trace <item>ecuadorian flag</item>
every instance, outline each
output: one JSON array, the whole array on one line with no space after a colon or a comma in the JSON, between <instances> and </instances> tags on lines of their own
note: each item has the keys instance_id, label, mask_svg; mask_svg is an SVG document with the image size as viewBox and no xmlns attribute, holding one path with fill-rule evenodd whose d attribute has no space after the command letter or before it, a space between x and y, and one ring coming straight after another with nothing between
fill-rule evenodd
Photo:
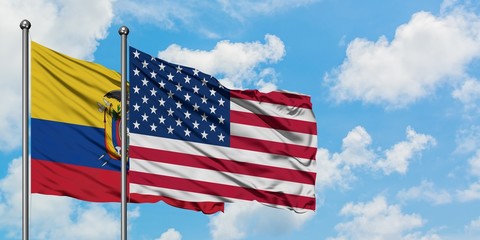
<instances>
[{"instance_id":1,"label":"ecuadorian flag","mask_svg":"<svg viewBox=\"0 0 480 240\"><path fill-rule=\"evenodd\" d=\"M35 42L31 42L31 160L31 192L52 195L67 196L91 202L121 202L121 141L120 137L121 107L121 74L95 63L75 59L47 48ZM161 196L137 195L127 200L131 202L138 203L163 201L173 206L209 213L213 213L219 210L223 210L223 203L215 202L186 202Z\"/></svg>"},{"instance_id":2,"label":"ecuadorian flag","mask_svg":"<svg viewBox=\"0 0 480 240\"><path fill-rule=\"evenodd\" d=\"M37 43L31 42L31 73L31 168L32 193L38 193L52 195L68 196L83 200L97 202L120 202L121 170L120 158L121 142L119 131L121 111L120 87L121 77L119 73L94 63L75 59L47 48Z\"/></svg>"}]
</instances>

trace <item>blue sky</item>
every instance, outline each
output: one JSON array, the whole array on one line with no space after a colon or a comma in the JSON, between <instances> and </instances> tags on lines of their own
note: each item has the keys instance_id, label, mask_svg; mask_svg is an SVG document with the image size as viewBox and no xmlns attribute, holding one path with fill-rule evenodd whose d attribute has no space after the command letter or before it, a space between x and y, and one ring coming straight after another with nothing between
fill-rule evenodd
<instances>
[{"instance_id":1,"label":"blue sky","mask_svg":"<svg viewBox=\"0 0 480 240\"><path fill-rule=\"evenodd\" d=\"M228 86L238 88L254 88L264 90L283 89L310 95L318 124L317 183L317 209L315 213L299 215L285 210L272 209L255 203L227 205L224 213L207 216L200 213L174 208L161 203L129 206L129 239L187 240L192 239L414 239L478 239L480 235L480 70L480 6L476 1L444 0L404 1L304 0L188 1L118 0L59 1L47 0L2 0L0 4L0 26L2 30L0 49L1 89L0 118L0 239L19 239L21 230L20 179L21 32L18 25L25 17L32 22L31 34L32 40L69 55L99 63L116 70L120 69L118 28L123 25L130 27L129 44L144 51L173 62L198 68L215 76ZM32 200L32 239L119 239L120 215L118 204L92 204L68 198L33 195Z\"/></svg>"}]
</instances>

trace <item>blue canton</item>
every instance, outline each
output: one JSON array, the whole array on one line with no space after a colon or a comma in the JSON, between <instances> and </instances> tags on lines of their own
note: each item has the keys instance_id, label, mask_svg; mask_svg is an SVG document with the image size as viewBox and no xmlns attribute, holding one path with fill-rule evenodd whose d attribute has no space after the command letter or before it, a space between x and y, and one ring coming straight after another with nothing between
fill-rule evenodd
<instances>
[{"instance_id":1,"label":"blue canton","mask_svg":"<svg viewBox=\"0 0 480 240\"><path fill-rule=\"evenodd\" d=\"M229 90L225 88L213 77L195 69L170 63L151 56L130 46L129 114L129 132L160 137L218 145L228 146L230 141L230 103Z\"/></svg>"}]
</instances>

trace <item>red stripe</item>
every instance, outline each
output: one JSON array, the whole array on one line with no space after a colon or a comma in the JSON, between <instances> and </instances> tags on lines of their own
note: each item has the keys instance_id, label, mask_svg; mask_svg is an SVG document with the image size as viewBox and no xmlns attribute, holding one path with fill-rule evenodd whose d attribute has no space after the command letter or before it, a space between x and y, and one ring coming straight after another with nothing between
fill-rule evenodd
<instances>
[{"instance_id":1,"label":"red stripe","mask_svg":"<svg viewBox=\"0 0 480 240\"><path fill-rule=\"evenodd\" d=\"M227 160L209 157L166 151L140 147L134 146L130 146L129 150L129 154L131 158L141 159L145 160L179 165L199 168L225 172L235 173L253 176L300 183L309 184L313 185L315 182L316 173L293 170L282 168L242 162L238 162L233 160Z\"/></svg>"},{"instance_id":2,"label":"red stripe","mask_svg":"<svg viewBox=\"0 0 480 240\"><path fill-rule=\"evenodd\" d=\"M282 193L241 187L202 181L195 181L188 179L157 175L132 171L130 179L132 183L177 190L205 194L215 196L219 196L219 200L223 197L251 201L255 200L259 202L264 203L290 207L303 209L314 210L315 208L315 198Z\"/></svg>"},{"instance_id":3,"label":"red stripe","mask_svg":"<svg viewBox=\"0 0 480 240\"><path fill-rule=\"evenodd\" d=\"M244 137L234 136L230 136L230 147L267 153L283 155L283 156L298 157L303 158L310 159L314 160L317 149L316 147L312 147L283 143L257 139Z\"/></svg>"},{"instance_id":4,"label":"red stripe","mask_svg":"<svg viewBox=\"0 0 480 240\"><path fill-rule=\"evenodd\" d=\"M121 174L119 171L105 170L97 168L85 167L76 165L40 160L36 159L32 159L31 164L31 189L32 193L38 193L50 195L67 196L82 200L94 202L120 202L120 195Z\"/></svg>"},{"instance_id":5,"label":"red stripe","mask_svg":"<svg viewBox=\"0 0 480 240\"><path fill-rule=\"evenodd\" d=\"M274 92L264 93L260 92L257 90L230 90L230 98L236 98L256 101L291 106L308 109L312 109L312 105L310 96L296 94L292 93L273 91Z\"/></svg>"},{"instance_id":6,"label":"red stripe","mask_svg":"<svg viewBox=\"0 0 480 240\"><path fill-rule=\"evenodd\" d=\"M120 202L121 190L120 192L121 180L121 174L119 171L105 170L97 168L86 167L70 164L60 163L32 158L31 165L31 192L41 194L61 196L67 196L78 199L93 202ZM201 202L197 203L181 201L159 196L144 196L137 194L131 194L128 202L135 203L151 203L160 201L164 201L172 206L199 211L209 214L223 210L223 203L207 202Z\"/></svg>"},{"instance_id":7,"label":"red stripe","mask_svg":"<svg viewBox=\"0 0 480 240\"><path fill-rule=\"evenodd\" d=\"M300 120L296 120L278 117L269 116L265 115L243 112L232 110L230 112L230 121L233 123L237 123L256 126L276 129L309 134L313 135L317 135L317 127L315 122L309 122Z\"/></svg>"},{"instance_id":8,"label":"red stripe","mask_svg":"<svg viewBox=\"0 0 480 240\"><path fill-rule=\"evenodd\" d=\"M143 194L134 193L130 193L129 197L138 201L142 203L155 203L159 201L163 201L171 206L186 209L197 211L201 211L206 214L212 214L220 211L223 212L224 210L224 202L192 202L182 201L175 199L163 196L158 196Z\"/></svg>"}]
</instances>

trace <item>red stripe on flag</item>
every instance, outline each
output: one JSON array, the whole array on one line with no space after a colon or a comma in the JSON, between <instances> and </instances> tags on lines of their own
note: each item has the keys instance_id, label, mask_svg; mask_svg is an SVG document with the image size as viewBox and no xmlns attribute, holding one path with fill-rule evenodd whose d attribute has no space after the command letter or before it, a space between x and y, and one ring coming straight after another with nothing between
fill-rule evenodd
<instances>
[{"instance_id":1,"label":"red stripe on flag","mask_svg":"<svg viewBox=\"0 0 480 240\"><path fill-rule=\"evenodd\" d=\"M230 90L230 98L236 98L255 101L262 102L291 106L308 109L312 109L312 104L310 100L310 96L296 94L292 93L273 91L274 92L264 93L260 92L257 90Z\"/></svg>"},{"instance_id":2,"label":"red stripe on flag","mask_svg":"<svg viewBox=\"0 0 480 240\"><path fill-rule=\"evenodd\" d=\"M134 172L133 171L130 179L131 183L177 190L205 194L214 196L218 196L229 198L251 201L255 200L262 203L312 210L315 210L315 198L282 193L280 192L272 192L258 189L244 188L237 186L232 186L218 183L214 183L202 181L196 181L187 179L165 176L149 174L150 173Z\"/></svg>"},{"instance_id":3,"label":"red stripe on flag","mask_svg":"<svg viewBox=\"0 0 480 240\"><path fill-rule=\"evenodd\" d=\"M315 182L316 173L311 172L307 172L276 167L235 161L195 155L153 149L134 146L130 146L129 150L129 154L131 158L139 159L158 162L205 169L235 173L272 179L279 180L283 180L293 182L309 184L314 184Z\"/></svg>"},{"instance_id":4,"label":"red stripe on flag","mask_svg":"<svg viewBox=\"0 0 480 240\"><path fill-rule=\"evenodd\" d=\"M31 172L31 192L41 194L61 196L67 196L82 200L93 202L120 202L120 194L121 174L119 171L105 170L97 168L86 167L75 165L36 159L32 159L31 164L32 169L36 170ZM211 214L219 211L223 211L225 205L221 202L189 202L177 200L161 196L144 196L140 194L129 194L129 202L134 203L151 203L163 201L172 206L184 208L197 211L201 211L207 214ZM127 193L129 190L129 185L127 185Z\"/></svg>"},{"instance_id":5,"label":"red stripe on flag","mask_svg":"<svg viewBox=\"0 0 480 240\"><path fill-rule=\"evenodd\" d=\"M192 202L182 201L175 199L163 196L132 193L129 194L130 199L134 199L138 202L143 203L155 203L161 201L165 202L171 206L185 209L197 211L201 211L206 214L212 214L220 211L223 212L224 210L224 202Z\"/></svg>"},{"instance_id":6,"label":"red stripe on flag","mask_svg":"<svg viewBox=\"0 0 480 240\"><path fill-rule=\"evenodd\" d=\"M38 193L50 195L64 196L68 196L82 200L94 202L120 202L120 182L121 175L119 171L105 170L98 168L94 168L42 160L32 159L31 166L34 170L31 174L31 189L32 193Z\"/></svg>"},{"instance_id":7,"label":"red stripe on flag","mask_svg":"<svg viewBox=\"0 0 480 240\"><path fill-rule=\"evenodd\" d=\"M243 124L276 129L309 134L313 135L317 135L317 127L315 122L310 122L299 120L290 119L250 113L231 110L230 113L230 121L234 123L238 123Z\"/></svg>"},{"instance_id":8,"label":"red stripe on flag","mask_svg":"<svg viewBox=\"0 0 480 240\"><path fill-rule=\"evenodd\" d=\"M230 147L267 153L276 154L287 156L303 158L310 159L314 160L317 149L316 147L310 147L290 144L270 141L251 138L242 137L236 136L230 136Z\"/></svg>"}]
</instances>

